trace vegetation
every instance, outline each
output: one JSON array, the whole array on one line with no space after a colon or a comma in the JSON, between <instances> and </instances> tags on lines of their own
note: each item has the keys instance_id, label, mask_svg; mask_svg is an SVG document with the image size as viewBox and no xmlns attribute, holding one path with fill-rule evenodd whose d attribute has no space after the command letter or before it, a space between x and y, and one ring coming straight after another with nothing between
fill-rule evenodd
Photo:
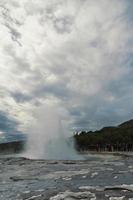
<instances>
[{"instance_id":1,"label":"vegetation","mask_svg":"<svg viewBox=\"0 0 133 200\"><path fill-rule=\"evenodd\" d=\"M15 142L4 143L0 143L0 153L3 153L1 154L5 153L9 154L10 153L18 153L22 151L24 147L24 141L13 141Z\"/></svg>"},{"instance_id":2,"label":"vegetation","mask_svg":"<svg viewBox=\"0 0 133 200\"><path fill-rule=\"evenodd\" d=\"M120 126L112 127L105 127L100 130L94 131L83 131L74 135L74 137L76 141L76 148L79 150L87 150L106 151L132 151L133 149L133 120L131 120L118 125Z\"/></svg>"}]
</instances>

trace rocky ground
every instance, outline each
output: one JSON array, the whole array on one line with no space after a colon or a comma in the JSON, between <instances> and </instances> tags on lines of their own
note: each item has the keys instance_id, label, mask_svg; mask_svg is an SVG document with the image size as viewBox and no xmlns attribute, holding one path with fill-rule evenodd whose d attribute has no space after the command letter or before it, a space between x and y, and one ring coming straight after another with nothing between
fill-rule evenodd
<instances>
[{"instance_id":1,"label":"rocky ground","mask_svg":"<svg viewBox=\"0 0 133 200\"><path fill-rule=\"evenodd\" d=\"M86 156L86 160L76 161L63 161L50 160L52 161L44 160L32 160L19 157L1 156L0 159L0 200L55 200L72 200L79 199L83 200L87 199L94 200L133 200L133 159L129 157L106 155L94 155L92 156Z\"/></svg>"}]
</instances>

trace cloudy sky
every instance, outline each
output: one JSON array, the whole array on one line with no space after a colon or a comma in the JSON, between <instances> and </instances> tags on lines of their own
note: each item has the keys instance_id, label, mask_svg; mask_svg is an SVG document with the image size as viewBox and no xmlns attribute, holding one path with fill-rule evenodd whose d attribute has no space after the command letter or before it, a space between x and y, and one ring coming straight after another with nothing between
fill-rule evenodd
<instances>
[{"instance_id":1,"label":"cloudy sky","mask_svg":"<svg viewBox=\"0 0 133 200\"><path fill-rule=\"evenodd\" d=\"M33 111L43 105L53 105L59 108L64 118L68 122L70 130L95 129L103 126L114 125L129 119L133 118L133 0L29 0L0 0L0 97L0 127L1 131L10 132L17 130L25 132L28 126L33 123L34 116Z\"/></svg>"}]
</instances>

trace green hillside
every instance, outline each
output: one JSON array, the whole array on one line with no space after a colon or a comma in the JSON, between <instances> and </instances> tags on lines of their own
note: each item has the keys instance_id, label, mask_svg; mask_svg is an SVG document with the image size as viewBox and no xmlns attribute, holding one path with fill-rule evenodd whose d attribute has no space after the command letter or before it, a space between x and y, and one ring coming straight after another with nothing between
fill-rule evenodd
<instances>
[{"instance_id":1,"label":"green hillside","mask_svg":"<svg viewBox=\"0 0 133 200\"><path fill-rule=\"evenodd\" d=\"M107 150L112 151L114 150L129 151L133 150L133 120L131 120L114 127L105 127L100 130L94 131L83 131L79 133L76 133L74 136L76 143L76 145L77 149L82 150L98 150L96 151L103 150Z\"/></svg>"}]
</instances>

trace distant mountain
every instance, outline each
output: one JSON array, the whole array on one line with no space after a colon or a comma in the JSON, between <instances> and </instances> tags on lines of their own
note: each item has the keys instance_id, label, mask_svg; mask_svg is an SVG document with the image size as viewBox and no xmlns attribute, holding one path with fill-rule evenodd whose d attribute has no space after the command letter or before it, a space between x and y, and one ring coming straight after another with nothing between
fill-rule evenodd
<instances>
[{"instance_id":1,"label":"distant mountain","mask_svg":"<svg viewBox=\"0 0 133 200\"><path fill-rule=\"evenodd\" d=\"M21 133L8 134L6 133L1 133L0 136L0 154L3 153L1 154L6 153L7 155L7 153L9 154L14 153L18 153L22 151L24 147L24 144L26 140L26 135Z\"/></svg>"},{"instance_id":2,"label":"distant mountain","mask_svg":"<svg viewBox=\"0 0 133 200\"><path fill-rule=\"evenodd\" d=\"M24 145L25 145L24 141L12 141L10 142L6 142L8 143L3 142L5 143L0 143L0 156L2 154L6 154L19 153L23 151L24 149Z\"/></svg>"}]
</instances>

